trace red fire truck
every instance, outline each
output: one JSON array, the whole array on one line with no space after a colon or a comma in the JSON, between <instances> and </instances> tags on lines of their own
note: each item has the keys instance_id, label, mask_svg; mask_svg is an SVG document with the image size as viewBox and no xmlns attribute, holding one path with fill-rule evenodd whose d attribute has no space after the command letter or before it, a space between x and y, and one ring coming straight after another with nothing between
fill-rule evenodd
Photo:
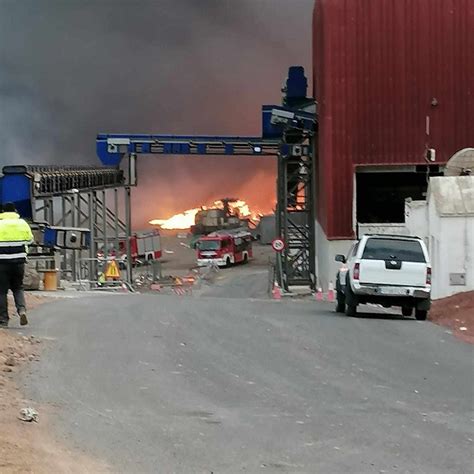
<instances>
[{"instance_id":1,"label":"red fire truck","mask_svg":"<svg viewBox=\"0 0 474 474\"><path fill-rule=\"evenodd\" d=\"M237 263L247 263L253 257L252 248L252 236L250 232L239 230L227 230L214 232L206 236L200 238L197 243L197 260L198 266L203 266L215 264L219 266L230 266Z\"/></svg>"},{"instance_id":2,"label":"red fire truck","mask_svg":"<svg viewBox=\"0 0 474 474\"><path fill-rule=\"evenodd\" d=\"M157 230L140 233L134 233L130 238L130 242L132 262L133 265L152 261L161 258L162 254L161 248L160 235ZM120 262L124 264L126 260L126 244L125 240L121 240L119 243Z\"/></svg>"}]
</instances>

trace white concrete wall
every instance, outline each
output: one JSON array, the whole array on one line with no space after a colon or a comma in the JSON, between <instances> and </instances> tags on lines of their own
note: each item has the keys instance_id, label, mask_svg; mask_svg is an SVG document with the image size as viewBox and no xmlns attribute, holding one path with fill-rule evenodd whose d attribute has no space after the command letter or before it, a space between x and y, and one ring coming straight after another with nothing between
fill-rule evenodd
<instances>
[{"instance_id":1,"label":"white concrete wall","mask_svg":"<svg viewBox=\"0 0 474 474\"><path fill-rule=\"evenodd\" d=\"M465 291L474 290L474 216L439 216L435 206L435 201L431 200L429 204L425 201L406 202L406 224L411 234L416 235L424 239L428 247L433 268L432 289L432 296L434 300ZM452 285L449 278L452 273L465 273L465 285Z\"/></svg>"},{"instance_id":2,"label":"white concrete wall","mask_svg":"<svg viewBox=\"0 0 474 474\"><path fill-rule=\"evenodd\" d=\"M409 231L411 235L415 235L421 237L427 236L428 224L428 220L427 201L415 201L407 200L405 203L405 225Z\"/></svg>"},{"instance_id":3,"label":"white concrete wall","mask_svg":"<svg viewBox=\"0 0 474 474\"><path fill-rule=\"evenodd\" d=\"M324 231L318 222L316 222L316 261L317 287L321 287L325 293L326 292L331 281L335 285L336 276L341 264L335 261L335 255L340 254L347 255L353 240L328 240Z\"/></svg>"},{"instance_id":4,"label":"white concrete wall","mask_svg":"<svg viewBox=\"0 0 474 474\"><path fill-rule=\"evenodd\" d=\"M428 209L426 201L407 201L405 203L405 225L408 231L409 235L417 236L423 239L429 250L430 250L430 240L428 237Z\"/></svg>"},{"instance_id":5,"label":"white concrete wall","mask_svg":"<svg viewBox=\"0 0 474 474\"><path fill-rule=\"evenodd\" d=\"M435 299L449 296L461 292L474 290L474 216L446 217L438 216L433 200L428 204L430 252L433 268L433 285L432 294ZM452 285L449 277L452 273L465 274L465 285Z\"/></svg>"},{"instance_id":6,"label":"white concrete wall","mask_svg":"<svg viewBox=\"0 0 474 474\"><path fill-rule=\"evenodd\" d=\"M388 224L382 223L377 224L377 223L370 224L358 223L358 234L359 238L366 234L380 234L403 235L409 235L409 231L405 224L392 223Z\"/></svg>"}]
</instances>

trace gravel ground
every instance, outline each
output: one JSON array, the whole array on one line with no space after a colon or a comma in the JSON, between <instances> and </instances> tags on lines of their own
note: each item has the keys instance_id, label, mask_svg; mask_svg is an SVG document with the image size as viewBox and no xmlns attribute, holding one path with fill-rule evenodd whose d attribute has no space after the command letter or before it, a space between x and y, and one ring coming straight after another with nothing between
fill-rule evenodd
<instances>
[{"instance_id":1,"label":"gravel ground","mask_svg":"<svg viewBox=\"0 0 474 474\"><path fill-rule=\"evenodd\" d=\"M49 408L25 397L18 387L18 378L26 366L32 372L39 363L45 343L43 339L34 335L34 329L24 327L20 329L18 320L16 316L12 299L10 298L10 312L11 320L9 329L0 329L0 420L1 432L0 455L0 473L5 474L18 474L31 473L48 474L58 472L78 473L91 472L103 472L107 469L105 465L91 460L79 452L73 452L67 449L62 442L58 441L50 431L48 421ZM37 294L27 294L26 299L33 327L37 327L36 314L35 309L40 305L50 302L52 298L47 298ZM39 414L38 423L19 421L20 410L27 407L34 407Z\"/></svg>"}]
</instances>

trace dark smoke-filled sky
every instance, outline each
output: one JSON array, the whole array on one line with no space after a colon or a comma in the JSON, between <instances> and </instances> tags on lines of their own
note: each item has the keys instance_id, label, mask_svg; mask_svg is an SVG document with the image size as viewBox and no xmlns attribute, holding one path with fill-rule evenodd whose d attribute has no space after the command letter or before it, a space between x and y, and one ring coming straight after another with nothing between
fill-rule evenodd
<instances>
[{"instance_id":1,"label":"dark smoke-filled sky","mask_svg":"<svg viewBox=\"0 0 474 474\"><path fill-rule=\"evenodd\" d=\"M280 103L282 85L289 65L304 65L310 80L311 24L313 0L0 0L0 119L1 165L24 163L47 164L99 164L95 151L95 137L98 132L133 133L220 134L260 135L261 104ZM155 217L161 217L229 195L245 199L255 206L268 210L274 198L274 161L268 158L166 157L155 155L139 157L139 186L134 192L134 220L137 225Z\"/></svg>"}]
</instances>

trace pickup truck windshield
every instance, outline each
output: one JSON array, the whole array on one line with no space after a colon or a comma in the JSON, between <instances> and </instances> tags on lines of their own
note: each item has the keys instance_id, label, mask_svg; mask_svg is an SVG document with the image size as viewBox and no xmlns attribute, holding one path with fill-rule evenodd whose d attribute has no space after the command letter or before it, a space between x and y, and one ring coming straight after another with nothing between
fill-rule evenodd
<instances>
[{"instance_id":1,"label":"pickup truck windshield","mask_svg":"<svg viewBox=\"0 0 474 474\"><path fill-rule=\"evenodd\" d=\"M220 241L218 240L204 240L198 242L198 247L199 249L204 251L211 250L216 250L220 249Z\"/></svg>"},{"instance_id":2,"label":"pickup truck windshield","mask_svg":"<svg viewBox=\"0 0 474 474\"><path fill-rule=\"evenodd\" d=\"M384 239L369 239L366 244L362 257L362 259L375 260L395 260L411 262L425 263L426 261L422 248L419 242L414 240Z\"/></svg>"}]
</instances>

